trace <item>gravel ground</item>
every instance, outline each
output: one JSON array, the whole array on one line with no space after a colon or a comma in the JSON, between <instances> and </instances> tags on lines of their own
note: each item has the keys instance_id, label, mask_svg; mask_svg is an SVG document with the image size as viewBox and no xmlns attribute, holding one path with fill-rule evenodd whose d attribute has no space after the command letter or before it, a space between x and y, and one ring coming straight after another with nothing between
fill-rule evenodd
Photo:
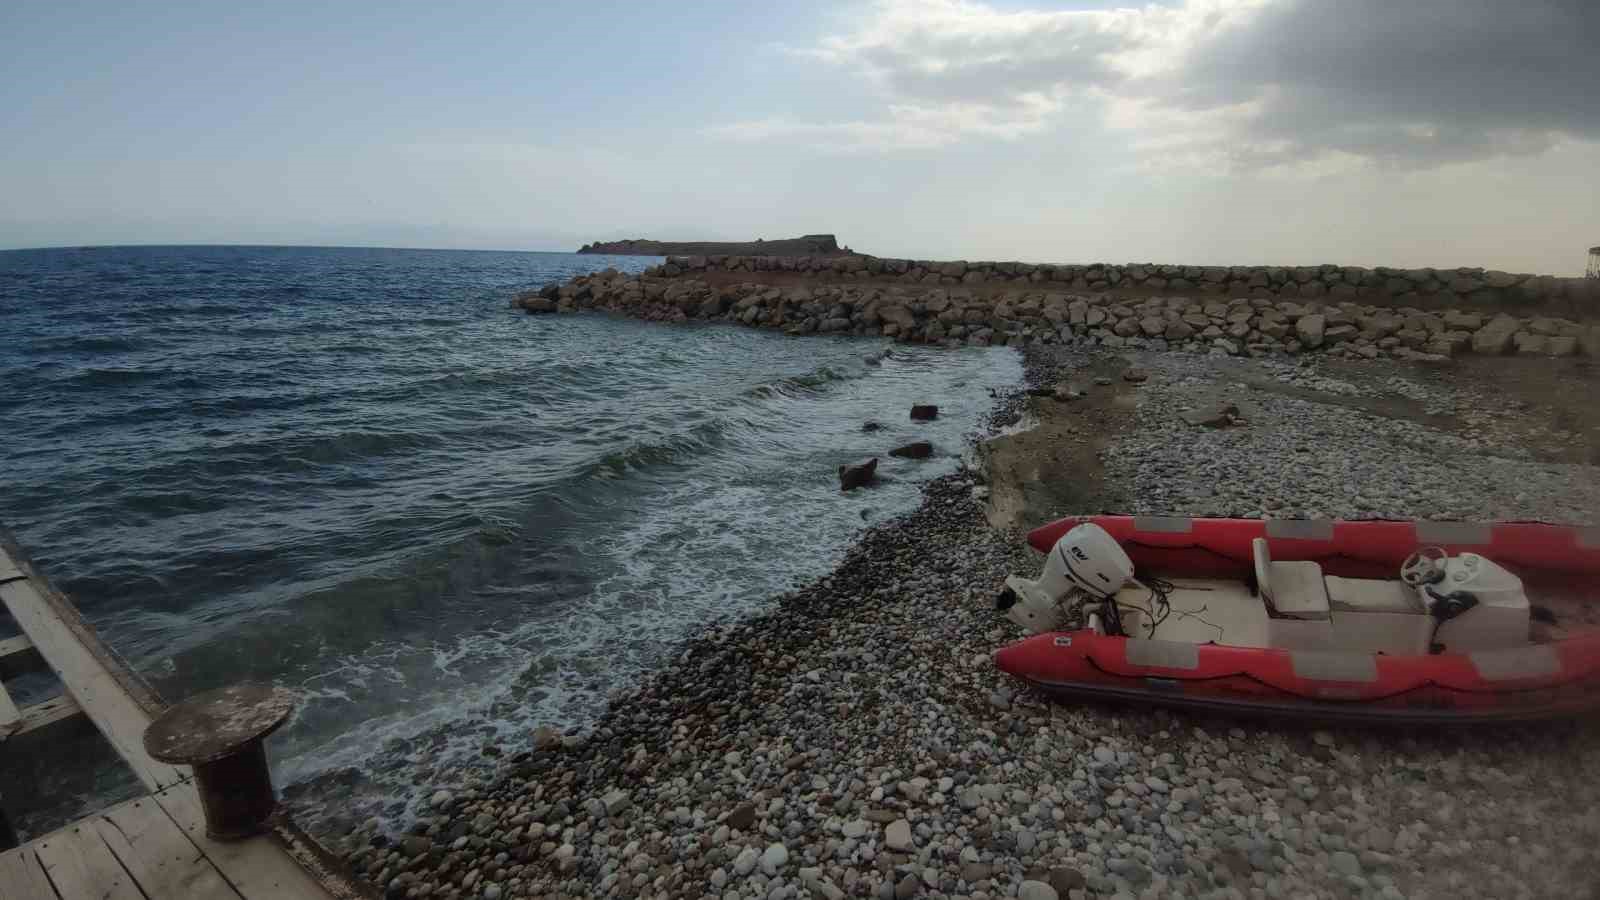
<instances>
[{"instance_id":1,"label":"gravel ground","mask_svg":"<svg viewBox=\"0 0 1600 900\"><path fill-rule=\"evenodd\" d=\"M1021 632L992 612L992 597L1005 574L1039 567L1018 536L989 528L970 472L931 482L919 511L869 531L832 575L782 599L772 614L709 631L639 689L619 696L588 735L534 734L525 746L507 747L504 776L463 789L421 787L433 810L404 836L353 832L351 861L389 896L503 899L515 897L904 898L1268 897L1589 897L1600 843L1600 730L1594 722L1468 732L1326 731L1132 708L1051 705L994 670L989 653ZM1426 448L1438 436L1387 423L1355 422L1271 397L1250 398L1273 414L1309 424L1277 438L1256 422L1230 430L1176 432L1167 418L1208 363L1162 356L1138 361L1152 373L1130 432L1111 449L1107 475L1137 484L1140 510L1253 512L1274 500L1285 510L1357 513L1362 496L1394 515L1485 508L1521 492L1530 511L1556 493L1556 471L1480 453L1453 463ZM1434 476L1407 474L1408 460L1467 478L1440 498ZM1040 384L1057 377L1058 359L1035 356L1027 371ZM1502 467L1516 478L1488 499L1476 489ZM1005 398L998 418L1013 418L1022 401ZM1205 493L1212 484L1232 484L1230 494Z\"/></svg>"},{"instance_id":2,"label":"gravel ground","mask_svg":"<svg viewBox=\"0 0 1600 900\"><path fill-rule=\"evenodd\" d=\"M1134 512L1282 518L1417 518L1478 521L1537 520L1563 524L1594 524L1600 505L1600 477L1593 465L1541 461L1529 445L1530 432L1546 432L1510 399L1490 397L1473 388L1429 383L1400 374L1360 372L1332 376L1278 362L1236 363L1218 375L1218 361L1174 354L1150 354L1133 359L1151 375L1141 388L1133 427L1104 458L1108 487L1120 488ZM1205 406L1219 398L1246 405L1246 425L1220 428L1186 425L1176 412ZM1340 404L1347 397L1395 398L1422 407L1409 417L1402 411L1372 412ZM1257 374L1325 397L1283 396L1261 387ZM1420 420L1443 416L1459 427L1444 429Z\"/></svg>"}]
</instances>

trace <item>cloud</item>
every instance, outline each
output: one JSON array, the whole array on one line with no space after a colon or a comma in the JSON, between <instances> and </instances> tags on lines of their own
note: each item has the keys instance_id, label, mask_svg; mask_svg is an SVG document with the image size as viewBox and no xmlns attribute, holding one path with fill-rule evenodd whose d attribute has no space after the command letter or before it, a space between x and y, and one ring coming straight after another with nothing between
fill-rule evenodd
<instances>
[{"instance_id":1,"label":"cloud","mask_svg":"<svg viewBox=\"0 0 1600 900\"><path fill-rule=\"evenodd\" d=\"M1416 168L1476 159L1541 153L1566 140L1600 139L1600 105L1587 95L1600 80L1600 4L1588 0L1268 0L1187 0L1178 5L1109 10L1004 10L968 0L884 0L849 28L791 52L861 77L882 106L879 116L839 122L807 122L781 118L716 126L710 134L741 141L792 140L836 151L883 151L936 148L972 139L1017 140L1064 126L1085 106L1099 112L1099 123L1125 136L1142 166L1305 173L1360 166Z\"/></svg>"}]
</instances>

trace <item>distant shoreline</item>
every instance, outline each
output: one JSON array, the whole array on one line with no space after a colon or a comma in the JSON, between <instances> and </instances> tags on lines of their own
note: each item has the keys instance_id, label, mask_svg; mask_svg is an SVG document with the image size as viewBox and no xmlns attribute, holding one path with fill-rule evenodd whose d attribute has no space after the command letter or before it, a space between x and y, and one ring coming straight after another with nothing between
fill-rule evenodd
<instances>
[{"instance_id":1,"label":"distant shoreline","mask_svg":"<svg viewBox=\"0 0 1600 900\"><path fill-rule=\"evenodd\" d=\"M669 242L640 239L585 244L575 252L582 254L633 255L664 256L672 255L695 256L731 255L788 256L836 256L850 253L849 248L841 248L833 234L813 234L790 239L768 240L760 239L748 242Z\"/></svg>"}]
</instances>

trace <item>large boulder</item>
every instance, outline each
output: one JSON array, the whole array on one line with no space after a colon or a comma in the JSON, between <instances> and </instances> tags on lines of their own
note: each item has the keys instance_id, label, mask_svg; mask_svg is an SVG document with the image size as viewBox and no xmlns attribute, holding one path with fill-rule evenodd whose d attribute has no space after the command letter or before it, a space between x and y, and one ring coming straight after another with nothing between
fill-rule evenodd
<instances>
[{"instance_id":1,"label":"large boulder","mask_svg":"<svg viewBox=\"0 0 1600 900\"><path fill-rule=\"evenodd\" d=\"M840 465L838 472L842 491L848 491L871 484L875 478L875 473L878 459L874 457L864 463L856 465Z\"/></svg>"},{"instance_id":2,"label":"large boulder","mask_svg":"<svg viewBox=\"0 0 1600 900\"><path fill-rule=\"evenodd\" d=\"M1295 324L1296 333L1301 344L1308 349L1320 347L1324 341L1326 320L1323 315L1302 315Z\"/></svg>"},{"instance_id":3,"label":"large boulder","mask_svg":"<svg viewBox=\"0 0 1600 900\"><path fill-rule=\"evenodd\" d=\"M1512 344L1513 337L1518 331L1520 327L1518 320L1511 316L1501 315L1491 320L1476 332L1472 339L1472 348L1474 353L1485 355L1503 355L1508 352Z\"/></svg>"},{"instance_id":4,"label":"large boulder","mask_svg":"<svg viewBox=\"0 0 1600 900\"><path fill-rule=\"evenodd\" d=\"M911 421L932 421L938 419L939 409L937 405L926 404L919 404L911 406L910 417Z\"/></svg>"}]
</instances>

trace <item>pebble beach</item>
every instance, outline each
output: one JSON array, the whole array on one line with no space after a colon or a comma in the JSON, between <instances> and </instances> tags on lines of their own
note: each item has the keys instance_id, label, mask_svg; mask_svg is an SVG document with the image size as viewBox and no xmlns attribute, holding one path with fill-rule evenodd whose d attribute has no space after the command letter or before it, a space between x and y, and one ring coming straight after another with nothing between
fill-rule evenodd
<instances>
[{"instance_id":1,"label":"pebble beach","mask_svg":"<svg viewBox=\"0 0 1600 900\"><path fill-rule=\"evenodd\" d=\"M1550 429L1551 410L1506 391L1495 397L1469 372L1448 379L1420 366L1310 366L1280 359L1232 361L1176 353L1115 354L1073 347L1023 348L1027 383L999 397L985 432L1066 429L1094 415L1094 434L1066 443L1063 470L1093 472L1093 488L1072 495L1079 508L1055 509L1062 496L1026 496L999 529L994 505L1013 466L980 463L929 483L917 511L867 530L833 573L776 600L768 614L707 628L651 677L615 695L594 729L566 735L542 728L505 752L499 774L466 784L419 785L427 810L402 834L361 825L344 838L348 861L387 897L958 898L1218 897L1584 897L1594 889L1594 848L1600 845L1600 731L1593 721L1475 730L1330 729L1121 706L1052 704L994 669L992 650L1022 636L991 602L1005 575L1039 568L1019 529L1068 513L1113 511L1285 516L1526 516L1584 523L1598 498L1583 420ZM1178 422L1176 413L1215 402L1220 391L1240 410L1226 429ZM1475 410L1500 424L1472 429Z\"/></svg>"}]
</instances>

